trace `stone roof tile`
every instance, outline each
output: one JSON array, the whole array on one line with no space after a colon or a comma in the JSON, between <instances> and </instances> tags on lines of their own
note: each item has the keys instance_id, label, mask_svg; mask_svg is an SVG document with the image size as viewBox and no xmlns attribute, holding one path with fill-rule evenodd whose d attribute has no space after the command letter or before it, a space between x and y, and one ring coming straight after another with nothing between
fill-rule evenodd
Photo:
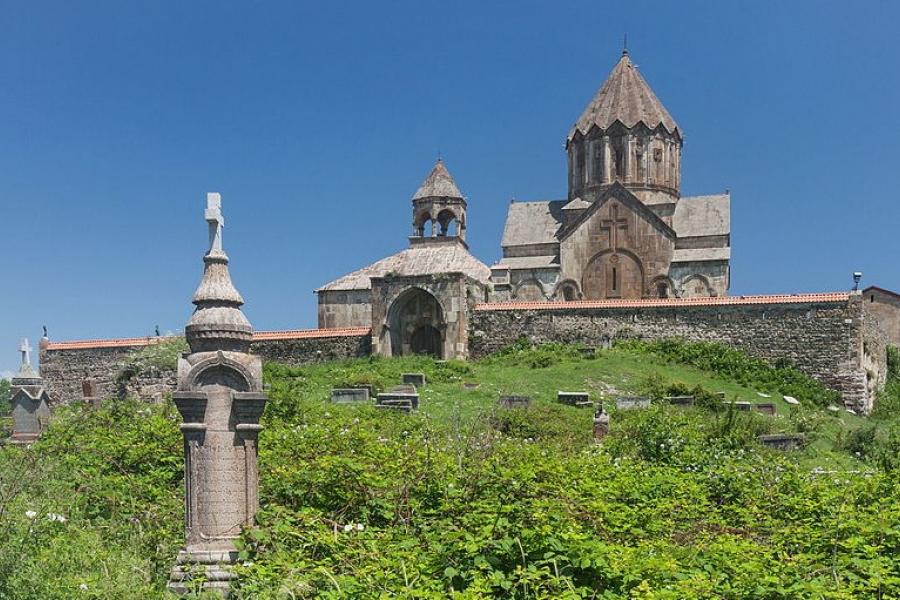
<instances>
[{"instance_id":1,"label":"stone roof tile","mask_svg":"<svg viewBox=\"0 0 900 600\"><path fill-rule=\"evenodd\" d=\"M562 209L567 204L566 200L551 201L513 202L509 205L503 236L501 243L502 247L538 244L558 243L557 234L561 228L562 220Z\"/></svg>"},{"instance_id":2,"label":"stone roof tile","mask_svg":"<svg viewBox=\"0 0 900 600\"><path fill-rule=\"evenodd\" d=\"M438 160L434 167L413 196L413 200L432 197L464 198L461 193L454 180L445 166L441 158Z\"/></svg>"},{"instance_id":3,"label":"stone roof tile","mask_svg":"<svg viewBox=\"0 0 900 600\"><path fill-rule=\"evenodd\" d=\"M672 225L679 238L721 235L730 235L730 194L724 194L689 197L683 197L678 201L673 217Z\"/></svg>"}]
</instances>

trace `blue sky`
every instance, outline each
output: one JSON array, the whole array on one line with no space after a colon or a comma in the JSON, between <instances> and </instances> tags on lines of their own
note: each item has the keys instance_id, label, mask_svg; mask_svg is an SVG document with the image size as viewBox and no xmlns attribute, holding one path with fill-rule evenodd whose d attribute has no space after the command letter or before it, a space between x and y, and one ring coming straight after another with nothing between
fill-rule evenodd
<instances>
[{"instance_id":1,"label":"blue sky","mask_svg":"<svg viewBox=\"0 0 900 600\"><path fill-rule=\"evenodd\" d=\"M206 191L222 192L233 278L247 300L246 312L257 329L315 327L314 287L404 247L410 227L410 198L440 152L469 201L468 235L473 252L488 264L500 257L499 242L508 199L562 198L566 192L564 136L617 60L627 31L632 58L685 133L682 192L686 195L732 191L733 294L846 290L853 270L865 271L865 283L900 289L897 230L900 219L900 2L602 2L206 2L0 2L0 253L5 281L0 298L0 372L16 368L18 338L28 335L35 346L43 323L55 340L146 335L183 328L192 308L189 301L201 272L207 234L202 217Z\"/></svg>"}]
</instances>

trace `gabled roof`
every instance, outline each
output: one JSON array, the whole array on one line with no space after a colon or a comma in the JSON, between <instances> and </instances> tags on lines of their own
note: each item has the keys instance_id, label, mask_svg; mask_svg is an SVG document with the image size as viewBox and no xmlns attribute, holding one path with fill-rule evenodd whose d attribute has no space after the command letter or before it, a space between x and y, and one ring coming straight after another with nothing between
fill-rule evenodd
<instances>
[{"instance_id":1,"label":"gabled roof","mask_svg":"<svg viewBox=\"0 0 900 600\"><path fill-rule=\"evenodd\" d=\"M730 235L730 194L725 194L690 197L682 197L678 202L673 216L672 225L679 238L692 237Z\"/></svg>"},{"instance_id":2,"label":"gabled roof","mask_svg":"<svg viewBox=\"0 0 900 600\"><path fill-rule=\"evenodd\" d=\"M585 136L594 125L605 131L617 121L630 129L641 122L650 129L661 126L670 133L680 132L676 123L638 71L626 51L586 108L570 133L569 140L578 131Z\"/></svg>"},{"instance_id":3,"label":"gabled roof","mask_svg":"<svg viewBox=\"0 0 900 600\"><path fill-rule=\"evenodd\" d=\"M562 210L568 201L564 200L550 201L514 202L509 204L501 245L503 247L558 243L557 234L561 228L562 220Z\"/></svg>"},{"instance_id":4,"label":"gabled roof","mask_svg":"<svg viewBox=\"0 0 900 600\"><path fill-rule=\"evenodd\" d=\"M604 189L601 195L592 203L590 207L582 212L577 220L560 232L559 241L561 242L573 233L611 198L615 198L666 236L673 240L677 237L676 232L664 221L618 181Z\"/></svg>"},{"instance_id":5,"label":"gabled roof","mask_svg":"<svg viewBox=\"0 0 900 600\"><path fill-rule=\"evenodd\" d=\"M401 276L418 276L460 272L477 281L487 283L490 277L490 269L475 257L460 242L455 244L415 245L335 280L317 289L316 292L343 290L371 290L371 277L384 277L389 274Z\"/></svg>"},{"instance_id":6,"label":"gabled roof","mask_svg":"<svg viewBox=\"0 0 900 600\"><path fill-rule=\"evenodd\" d=\"M413 196L413 200L434 197L445 197L462 199L463 197L455 182L443 163L442 159L438 159L434 167Z\"/></svg>"}]
</instances>

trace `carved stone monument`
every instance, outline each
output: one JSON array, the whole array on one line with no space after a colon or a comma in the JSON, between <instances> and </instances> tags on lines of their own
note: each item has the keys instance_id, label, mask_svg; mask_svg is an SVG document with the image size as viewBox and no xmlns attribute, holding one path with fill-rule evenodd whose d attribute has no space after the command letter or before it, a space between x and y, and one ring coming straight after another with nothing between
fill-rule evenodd
<instances>
[{"instance_id":1,"label":"carved stone monument","mask_svg":"<svg viewBox=\"0 0 900 600\"><path fill-rule=\"evenodd\" d=\"M258 423L268 397L263 391L261 359L248 353L252 337L251 325L240 309L243 299L232 283L228 268L228 258L222 247L223 223L220 194L209 194L205 218L209 225L210 248L205 256L203 278L192 299L196 307L184 331L191 351L178 360L178 387L172 398L182 416L185 454L185 489L186 543L171 573L169 589L180 594L187 593L195 576L199 576L204 590L217 591L227 598L233 575L227 566L238 559L234 543L243 526L251 524L258 506L257 439L262 426Z\"/></svg>"},{"instance_id":2,"label":"carved stone monument","mask_svg":"<svg viewBox=\"0 0 900 600\"><path fill-rule=\"evenodd\" d=\"M605 412L603 405L601 404L595 412L593 420L593 435L596 443L602 443L603 440L607 435L609 431L610 419L609 414Z\"/></svg>"},{"instance_id":3,"label":"carved stone monument","mask_svg":"<svg viewBox=\"0 0 900 600\"><path fill-rule=\"evenodd\" d=\"M37 439L49 421L50 413L48 402L48 395L43 385L43 381L30 364L30 353L32 349L29 345L27 339L23 339L19 349L22 355L20 370L11 380L10 397L12 416L12 431L8 442L15 444L29 444Z\"/></svg>"}]
</instances>

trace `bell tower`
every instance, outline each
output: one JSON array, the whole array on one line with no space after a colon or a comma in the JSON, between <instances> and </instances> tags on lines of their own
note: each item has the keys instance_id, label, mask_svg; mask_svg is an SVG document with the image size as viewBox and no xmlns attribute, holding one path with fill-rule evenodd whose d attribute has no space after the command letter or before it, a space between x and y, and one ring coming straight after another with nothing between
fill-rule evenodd
<instances>
[{"instance_id":1,"label":"bell tower","mask_svg":"<svg viewBox=\"0 0 900 600\"><path fill-rule=\"evenodd\" d=\"M680 196L680 164L683 140L680 129L631 61L628 51L624 50L622 56L570 132L566 142L569 176L568 181L569 199L581 198L587 201L593 201L605 187L618 181L648 206L674 204Z\"/></svg>"},{"instance_id":2,"label":"bell tower","mask_svg":"<svg viewBox=\"0 0 900 600\"><path fill-rule=\"evenodd\" d=\"M466 229L466 201L440 157L431 171L412 198L413 216L413 240L423 238L445 238L450 237L465 241Z\"/></svg>"}]
</instances>

